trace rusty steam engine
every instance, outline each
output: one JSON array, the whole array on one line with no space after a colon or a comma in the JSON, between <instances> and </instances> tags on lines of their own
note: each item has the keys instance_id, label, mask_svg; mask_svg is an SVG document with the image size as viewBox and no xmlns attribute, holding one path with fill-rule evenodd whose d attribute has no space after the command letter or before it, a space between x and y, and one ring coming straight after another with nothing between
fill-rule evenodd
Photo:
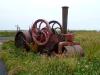
<instances>
[{"instance_id":1,"label":"rusty steam engine","mask_svg":"<svg viewBox=\"0 0 100 75\"><path fill-rule=\"evenodd\" d=\"M24 48L28 51L29 51L31 47L32 48L35 50L33 51L41 54L45 53L47 53L45 54L50 55L54 53L57 54L63 54L67 56L75 56L73 55L83 56L84 54L84 52L81 46L80 47L80 43L74 42L74 34L67 31L67 23L68 11L68 7L62 7L62 26L58 21L52 20L54 21L47 22L46 20L40 19L36 20L32 26L28 31L20 31L22 30L17 31L15 38L15 46L18 48Z\"/></svg>"}]
</instances>

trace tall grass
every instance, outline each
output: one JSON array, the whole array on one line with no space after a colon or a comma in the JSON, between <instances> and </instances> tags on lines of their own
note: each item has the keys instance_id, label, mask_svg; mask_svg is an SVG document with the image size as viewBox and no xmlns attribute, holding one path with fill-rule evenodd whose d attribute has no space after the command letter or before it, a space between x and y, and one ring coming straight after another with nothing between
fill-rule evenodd
<instances>
[{"instance_id":1,"label":"tall grass","mask_svg":"<svg viewBox=\"0 0 100 75\"><path fill-rule=\"evenodd\" d=\"M100 59L99 55L100 51L100 32L77 32L76 35L76 41L80 42L81 45L85 51L86 56L90 59L91 59L96 56L97 57L99 57Z\"/></svg>"},{"instance_id":2,"label":"tall grass","mask_svg":"<svg viewBox=\"0 0 100 75\"><path fill-rule=\"evenodd\" d=\"M41 56L37 54L36 54L33 52L28 52L28 53L23 49L19 49L14 46L14 42L12 41L7 42L2 45L2 50L0 52L0 58L4 60L6 65L7 65L7 68L9 75L99 75L100 73L100 55L99 57L100 49L100 33L96 32L76 32L75 35L76 33L75 41L81 42L80 43L83 48L85 52L85 57L81 58L76 58L68 57L70 58L62 57L49 57Z\"/></svg>"}]
</instances>

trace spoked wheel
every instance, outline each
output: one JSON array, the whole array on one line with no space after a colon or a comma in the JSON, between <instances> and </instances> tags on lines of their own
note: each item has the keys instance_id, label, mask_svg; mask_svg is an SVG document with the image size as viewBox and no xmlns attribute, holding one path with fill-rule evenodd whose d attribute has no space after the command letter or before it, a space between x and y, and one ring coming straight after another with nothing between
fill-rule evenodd
<instances>
[{"instance_id":1,"label":"spoked wheel","mask_svg":"<svg viewBox=\"0 0 100 75\"><path fill-rule=\"evenodd\" d=\"M45 45L48 41L50 37L51 31L51 29L48 22L42 19L39 19L35 21L32 28L32 37L35 43L37 43L39 45ZM42 25L42 26L41 27L41 25Z\"/></svg>"},{"instance_id":2,"label":"spoked wheel","mask_svg":"<svg viewBox=\"0 0 100 75\"><path fill-rule=\"evenodd\" d=\"M53 34L55 34L60 42L65 40L64 36L62 35L63 31L61 24L57 21L53 21L55 20L49 22L49 23L52 30Z\"/></svg>"},{"instance_id":3,"label":"spoked wheel","mask_svg":"<svg viewBox=\"0 0 100 75\"><path fill-rule=\"evenodd\" d=\"M64 46L65 50L64 51L65 56L71 57L70 56L72 57L75 56L84 56L84 53L82 47L79 45L75 45L71 46Z\"/></svg>"},{"instance_id":4,"label":"spoked wheel","mask_svg":"<svg viewBox=\"0 0 100 75\"><path fill-rule=\"evenodd\" d=\"M57 21L53 21L55 20L49 22L49 23L51 27L54 32L54 33L59 34L59 32L62 33L62 28L61 24Z\"/></svg>"}]
</instances>

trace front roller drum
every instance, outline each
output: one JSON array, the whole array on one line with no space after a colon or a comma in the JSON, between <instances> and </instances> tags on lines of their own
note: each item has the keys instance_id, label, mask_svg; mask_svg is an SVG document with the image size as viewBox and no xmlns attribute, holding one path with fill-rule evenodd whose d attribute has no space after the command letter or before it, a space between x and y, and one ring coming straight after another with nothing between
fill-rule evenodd
<instances>
[{"instance_id":1,"label":"front roller drum","mask_svg":"<svg viewBox=\"0 0 100 75\"><path fill-rule=\"evenodd\" d=\"M74 45L72 46L64 46L65 50L64 48L64 55L68 57L72 57L79 56L81 57L84 56L84 52L81 46L79 45Z\"/></svg>"}]
</instances>

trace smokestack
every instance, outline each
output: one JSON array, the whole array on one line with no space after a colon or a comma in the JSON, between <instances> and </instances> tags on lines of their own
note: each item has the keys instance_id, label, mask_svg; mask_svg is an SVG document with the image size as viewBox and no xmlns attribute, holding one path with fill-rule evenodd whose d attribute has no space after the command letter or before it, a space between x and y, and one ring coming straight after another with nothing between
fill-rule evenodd
<instances>
[{"instance_id":1,"label":"smokestack","mask_svg":"<svg viewBox=\"0 0 100 75\"><path fill-rule=\"evenodd\" d=\"M68 15L68 8L70 7L64 6L62 8L62 21L63 29L63 33L67 33L67 27Z\"/></svg>"}]
</instances>

